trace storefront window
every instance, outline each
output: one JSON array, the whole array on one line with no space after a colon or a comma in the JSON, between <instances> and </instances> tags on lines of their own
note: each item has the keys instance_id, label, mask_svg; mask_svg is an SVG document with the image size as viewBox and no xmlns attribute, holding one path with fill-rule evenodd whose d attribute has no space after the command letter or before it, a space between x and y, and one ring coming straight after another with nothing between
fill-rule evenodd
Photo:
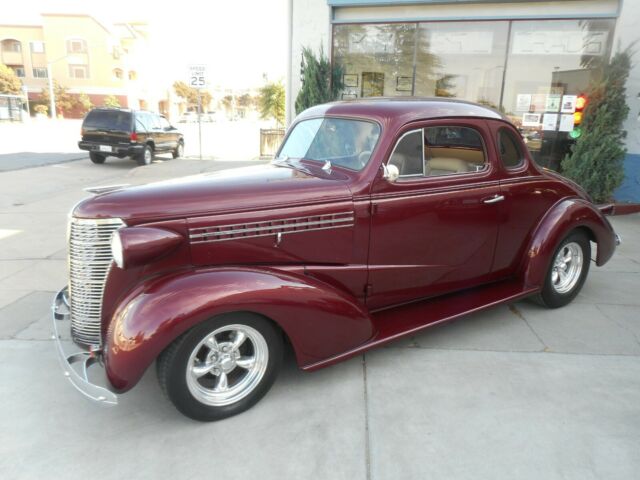
<instances>
[{"instance_id":1,"label":"storefront window","mask_svg":"<svg viewBox=\"0 0 640 480\"><path fill-rule=\"evenodd\" d=\"M579 96L587 92L589 84L600 75L602 61L609 57L615 20L610 19L570 20L434 22L387 24L347 24L334 26L333 43L333 61L344 69L343 99L374 96L417 96L461 98L489 106L504 112L519 129L534 159L541 165L556 169L568 151L576 131L573 115Z\"/></svg>"},{"instance_id":2,"label":"storefront window","mask_svg":"<svg viewBox=\"0 0 640 480\"><path fill-rule=\"evenodd\" d=\"M334 30L334 61L341 65L343 70L344 89L342 95L345 100L362 97L412 95L413 89L413 72L417 24L410 24L348 25L336 26Z\"/></svg>"},{"instance_id":3,"label":"storefront window","mask_svg":"<svg viewBox=\"0 0 640 480\"><path fill-rule=\"evenodd\" d=\"M419 28L419 40L416 61L416 82L415 95L461 98L498 108L500 101L500 92L502 81L507 43L508 22L441 22L437 23L420 23Z\"/></svg>"},{"instance_id":4,"label":"storefront window","mask_svg":"<svg viewBox=\"0 0 640 480\"><path fill-rule=\"evenodd\" d=\"M546 21L512 21L509 53L507 63L502 104L504 111L520 130L532 155L539 164L557 169L571 142L570 133L575 127L573 119L577 97L587 91L590 83L600 74L602 60L608 58L614 22L610 20L550 20Z\"/></svg>"}]
</instances>

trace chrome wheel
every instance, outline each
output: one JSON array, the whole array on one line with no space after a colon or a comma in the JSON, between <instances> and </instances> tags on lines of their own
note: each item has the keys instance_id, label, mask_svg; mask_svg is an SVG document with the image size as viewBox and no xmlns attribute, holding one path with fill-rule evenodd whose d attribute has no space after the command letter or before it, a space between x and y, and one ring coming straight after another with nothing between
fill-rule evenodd
<instances>
[{"instance_id":1,"label":"chrome wheel","mask_svg":"<svg viewBox=\"0 0 640 480\"><path fill-rule=\"evenodd\" d=\"M259 331L247 325L231 324L217 329L204 337L193 350L187 363L186 382L190 393L201 403L212 406L223 406L233 404L250 394L261 381L267 368L269 351L266 340Z\"/></svg>"},{"instance_id":2,"label":"chrome wheel","mask_svg":"<svg viewBox=\"0 0 640 480\"><path fill-rule=\"evenodd\" d=\"M146 166L152 162L152 152L148 147L144 152L144 162Z\"/></svg>"},{"instance_id":3,"label":"chrome wheel","mask_svg":"<svg viewBox=\"0 0 640 480\"><path fill-rule=\"evenodd\" d=\"M560 294L565 294L571 291L575 287L579 280L582 272L584 260L583 251L580 245L575 242L570 242L561 247L556 255L551 272L551 284L554 290Z\"/></svg>"},{"instance_id":4,"label":"chrome wheel","mask_svg":"<svg viewBox=\"0 0 640 480\"><path fill-rule=\"evenodd\" d=\"M184 147L182 143L180 143L177 148L176 155L177 158L179 158L183 157L184 151Z\"/></svg>"}]
</instances>

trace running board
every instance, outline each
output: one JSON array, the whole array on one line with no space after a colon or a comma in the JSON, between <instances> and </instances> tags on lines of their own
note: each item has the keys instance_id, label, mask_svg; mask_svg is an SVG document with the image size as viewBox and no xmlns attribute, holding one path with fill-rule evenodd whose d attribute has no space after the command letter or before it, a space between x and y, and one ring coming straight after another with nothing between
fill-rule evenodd
<instances>
[{"instance_id":1,"label":"running board","mask_svg":"<svg viewBox=\"0 0 640 480\"><path fill-rule=\"evenodd\" d=\"M519 282L511 280L492 284L434 298L420 301L376 312L371 315L376 334L366 343L352 350L313 364L302 367L303 370L310 371L334 364L357 355L365 351L420 331L426 328L504 303L512 302L537 293L540 289L533 287L525 287Z\"/></svg>"}]
</instances>

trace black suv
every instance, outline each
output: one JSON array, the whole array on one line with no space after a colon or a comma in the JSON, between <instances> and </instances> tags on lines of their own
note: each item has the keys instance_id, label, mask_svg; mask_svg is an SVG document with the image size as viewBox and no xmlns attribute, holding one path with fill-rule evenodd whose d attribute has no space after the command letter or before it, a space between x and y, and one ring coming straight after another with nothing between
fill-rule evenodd
<instances>
[{"instance_id":1,"label":"black suv","mask_svg":"<svg viewBox=\"0 0 640 480\"><path fill-rule=\"evenodd\" d=\"M184 149L184 139L182 134L168 122L166 118L151 112L116 108L97 108L90 111L83 120L82 129L82 139L77 143L80 149L89 151L92 163L103 164L107 156L115 156L121 158L128 156L137 161L138 165L149 165L153 159L155 153L172 153L173 158L182 157Z\"/></svg>"}]
</instances>

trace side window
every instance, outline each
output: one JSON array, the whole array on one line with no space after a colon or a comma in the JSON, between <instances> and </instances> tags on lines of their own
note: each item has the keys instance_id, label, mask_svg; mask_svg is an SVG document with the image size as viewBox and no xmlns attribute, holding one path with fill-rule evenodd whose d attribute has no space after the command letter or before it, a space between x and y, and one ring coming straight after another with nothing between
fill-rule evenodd
<instances>
[{"instance_id":1,"label":"side window","mask_svg":"<svg viewBox=\"0 0 640 480\"><path fill-rule=\"evenodd\" d=\"M516 168L520 166L524 163L524 156L519 146L518 142L514 137L512 132L504 128L499 130L498 137L498 144L500 156L503 166L508 169Z\"/></svg>"},{"instance_id":2,"label":"side window","mask_svg":"<svg viewBox=\"0 0 640 480\"><path fill-rule=\"evenodd\" d=\"M151 131L154 126L151 124L149 115L145 112L136 112L136 131L146 132Z\"/></svg>"},{"instance_id":3,"label":"side window","mask_svg":"<svg viewBox=\"0 0 640 480\"><path fill-rule=\"evenodd\" d=\"M167 119L164 117L159 117L160 127L164 130L168 130L171 126Z\"/></svg>"},{"instance_id":4,"label":"side window","mask_svg":"<svg viewBox=\"0 0 640 480\"><path fill-rule=\"evenodd\" d=\"M394 165L398 168L401 177L416 176L421 176L424 174L423 149L423 142L422 129L405 133L398 141L388 163L390 165Z\"/></svg>"},{"instance_id":5,"label":"side window","mask_svg":"<svg viewBox=\"0 0 640 480\"><path fill-rule=\"evenodd\" d=\"M145 113L148 118L148 123L151 129L160 129L161 127L160 118L158 115L151 113Z\"/></svg>"},{"instance_id":6,"label":"side window","mask_svg":"<svg viewBox=\"0 0 640 480\"><path fill-rule=\"evenodd\" d=\"M424 134L425 176L436 176L478 172L485 170L488 166L481 136L475 129L467 127L451 126L438 126L434 127L425 127Z\"/></svg>"}]
</instances>

